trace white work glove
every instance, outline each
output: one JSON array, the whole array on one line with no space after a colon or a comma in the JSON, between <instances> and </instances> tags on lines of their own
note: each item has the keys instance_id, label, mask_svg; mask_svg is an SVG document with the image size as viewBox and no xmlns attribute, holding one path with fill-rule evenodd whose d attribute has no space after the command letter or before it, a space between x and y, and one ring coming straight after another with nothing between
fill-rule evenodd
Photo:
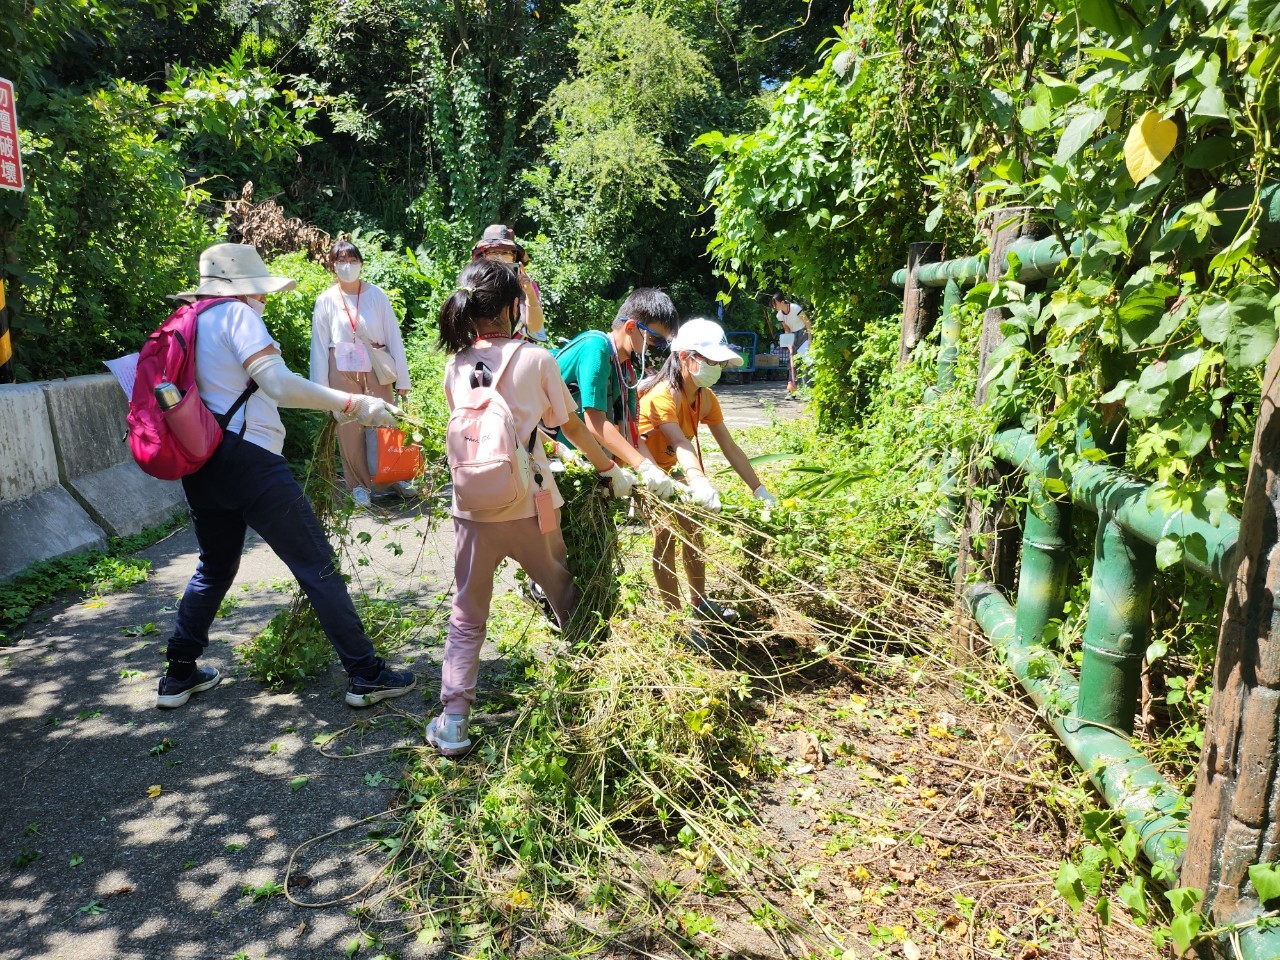
<instances>
[{"instance_id":1,"label":"white work glove","mask_svg":"<svg viewBox=\"0 0 1280 960\"><path fill-rule=\"evenodd\" d=\"M712 512L719 512L721 506L719 494L705 476L695 475L690 477L688 485L690 499L696 504Z\"/></svg>"},{"instance_id":2,"label":"white work glove","mask_svg":"<svg viewBox=\"0 0 1280 960\"><path fill-rule=\"evenodd\" d=\"M675 495L676 489L675 481L653 462L645 459L638 468L639 477L642 484L660 498L664 500L669 500Z\"/></svg>"},{"instance_id":3,"label":"white work glove","mask_svg":"<svg viewBox=\"0 0 1280 960\"><path fill-rule=\"evenodd\" d=\"M584 456L574 448L559 441L555 441L550 455L554 458L560 460L566 465L585 466L587 462Z\"/></svg>"},{"instance_id":4,"label":"white work glove","mask_svg":"<svg viewBox=\"0 0 1280 960\"><path fill-rule=\"evenodd\" d=\"M754 498L761 500L766 505L771 506L777 504L777 498L762 484L753 491Z\"/></svg>"},{"instance_id":5,"label":"white work glove","mask_svg":"<svg viewBox=\"0 0 1280 960\"><path fill-rule=\"evenodd\" d=\"M611 496L617 499L623 499L629 496L636 482L635 477L615 463L610 469L599 473L599 475L609 481L609 485Z\"/></svg>"},{"instance_id":6,"label":"white work glove","mask_svg":"<svg viewBox=\"0 0 1280 960\"><path fill-rule=\"evenodd\" d=\"M392 404L378 398L364 395L353 395L354 401L347 412L340 415L339 422L354 421L366 427L397 427L397 416L403 416L403 411Z\"/></svg>"}]
</instances>

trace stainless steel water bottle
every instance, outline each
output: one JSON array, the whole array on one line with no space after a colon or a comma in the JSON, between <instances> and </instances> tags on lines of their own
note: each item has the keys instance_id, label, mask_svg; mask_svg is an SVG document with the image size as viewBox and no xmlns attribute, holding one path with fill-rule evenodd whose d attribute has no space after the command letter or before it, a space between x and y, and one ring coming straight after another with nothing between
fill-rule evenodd
<instances>
[{"instance_id":1,"label":"stainless steel water bottle","mask_svg":"<svg viewBox=\"0 0 1280 960\"><path fill-rule=\"evenodd\" d=\"M167 382L160 382L153 390L158 404L162 411L167 411L173 408L182 400L183 394L174 384Z\"/></svg>"}]
</instances>

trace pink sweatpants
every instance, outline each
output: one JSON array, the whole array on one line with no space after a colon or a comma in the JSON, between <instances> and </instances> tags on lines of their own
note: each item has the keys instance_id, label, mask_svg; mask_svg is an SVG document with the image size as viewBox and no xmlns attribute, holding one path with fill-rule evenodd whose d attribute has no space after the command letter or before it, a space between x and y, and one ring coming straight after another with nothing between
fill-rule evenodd
<instances>
[{"instance_id":1,"label":"pink sweatpants","mask_svg":"<svg viewBox=\"0 0 1280 960\"><path fill-rule=\"evenodd\" d=\"M456 588L443 659L440 698L446 713L467 716L474 701L481 649L484 641L497 568L506 557L515 560L546 594L562 624L567 624L579 598L567 565L567 552L560 527L548 534L541 534L536 517L498 522L481 522L454 517Z\"/></svg>"}]
</instances>

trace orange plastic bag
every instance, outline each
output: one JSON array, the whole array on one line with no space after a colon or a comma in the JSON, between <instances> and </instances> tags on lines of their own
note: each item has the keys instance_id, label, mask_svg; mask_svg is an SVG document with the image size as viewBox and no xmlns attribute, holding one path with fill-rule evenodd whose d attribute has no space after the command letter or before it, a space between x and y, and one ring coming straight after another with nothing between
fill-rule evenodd
<instances>
[{"instance_id":1,"label":"orange plastic bag","mask_svg":"<svg viewBox=\"0 0 1280 960\"><path fill-rule=\"evenodd\" d=\"M408 441L406 434L399 429L387 427L366 428L367 462L372 481L376 484L386 484L414 480L424 473L424 457L421 447Z\"/></svg>"}]
</instances>

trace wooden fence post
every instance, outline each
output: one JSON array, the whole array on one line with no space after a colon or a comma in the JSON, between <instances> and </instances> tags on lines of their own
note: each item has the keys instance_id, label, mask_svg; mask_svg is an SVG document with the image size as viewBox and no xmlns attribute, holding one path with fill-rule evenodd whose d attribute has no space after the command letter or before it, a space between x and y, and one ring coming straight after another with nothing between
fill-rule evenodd
<instances>
[{"instance_id":1,"label":"wooden fence post","mask_svg":"<svg viewBox=\"0 0 1280 960\"><path fill-rule=\"evenodd\" d=\"M903 308L898 365L899 371L906 366L913 348L927 336L937 321L938 315L940 289L923 287L917 280L919 269L922 264L941 262L943 255L943 244L935 242L920 242L909 244L903 299Z\"/></svg>"},{"instance_id":2,"label":"wooden fence post","mask_svg":"<svg viewBox=\"0 0 1280 960\"><path fill-rule=\"evenodd\" d=\"M1253 864L1280 861L1280 598L1280 410L1280 347L1276 347L1267 363L1235 558L1236 568L1228 580L1205 734L1181 875L1181 885L1204 890L1203 911L1216 925L1248 921L1259 912L1258 896L1249 884L1248 869Z\"/></svg>"},{"instance_id":3,"label":"wooden fence post","mask_svg":"<svg viewBox=\"0 0 1280 960\"><path fill-rule=\"evenodd\" d=\"M1016 515L1008 507L1001 491L1012 468L981 469L970 465L968 480L968 490L992 489L996 496L989 506L970 495L967 500L960 531L955 584L959 596L975 571L983 570L989 580L1009 596L1014 591L1021 537ZM1014 242L1024 237L1038 237L1046 232L1044 226L1033 219L1034 207L1016 207L997 210L988 216L989 248L988 280L994 282L1003 277L1008 269L1008 251ZM1006 314L1004 308L992 308L985 313L979 346L978 385L974 405L981 406L987 398L987 389L982 382L989 368L991 355L1004 339L999 327ZM973 631L962 631L960 635L971 636Z\"/></svg>"}]
</instances>

